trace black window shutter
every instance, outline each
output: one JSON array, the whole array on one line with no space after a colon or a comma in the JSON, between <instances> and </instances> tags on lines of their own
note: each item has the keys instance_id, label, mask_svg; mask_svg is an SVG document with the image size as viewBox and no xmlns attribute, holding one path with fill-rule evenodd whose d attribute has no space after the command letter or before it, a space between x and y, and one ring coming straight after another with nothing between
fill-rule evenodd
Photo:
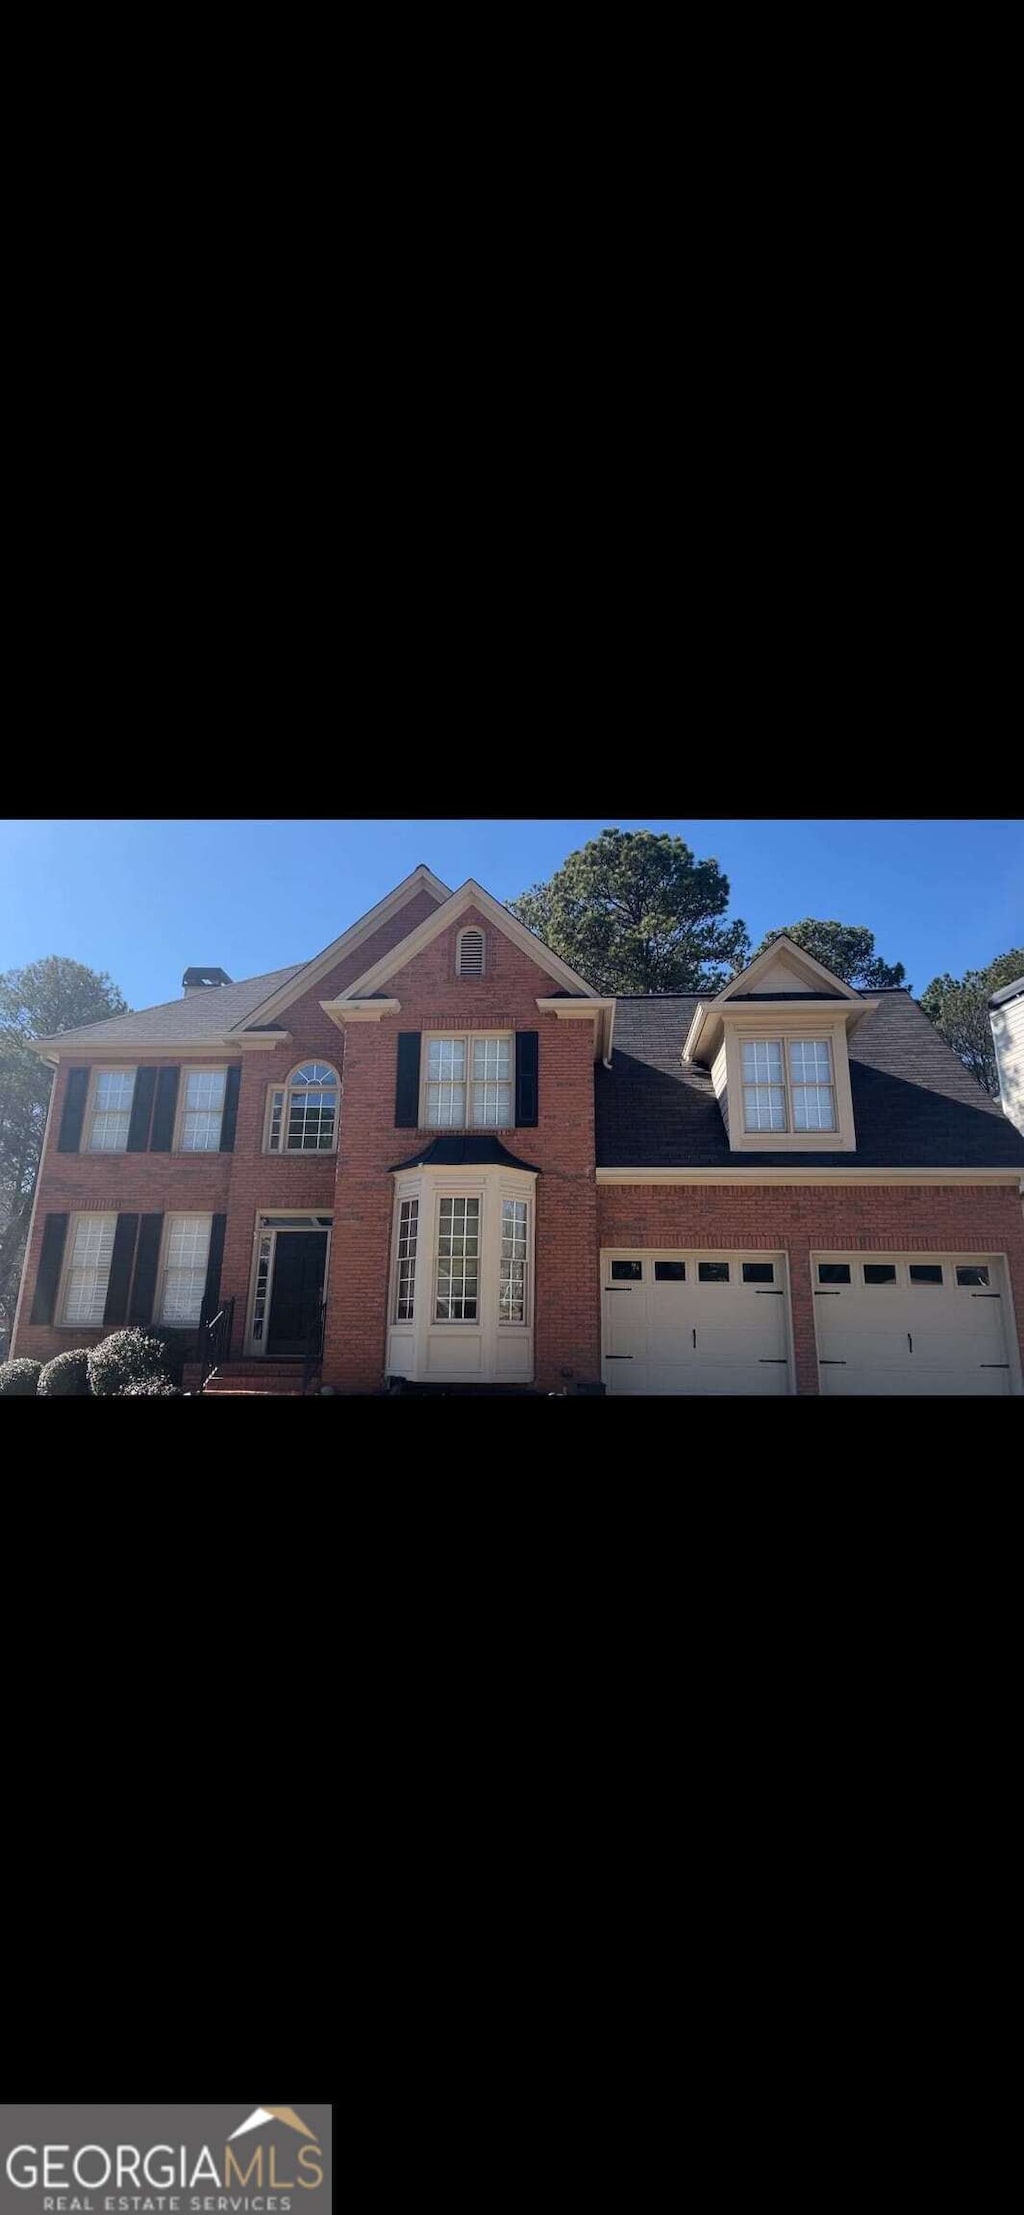
<instances>
[{"instance_id":1,"label":"black window shutter","mask_svg":"<svg viewBox=\"0 0 1024 2215\"><path fill-rule=\"evenodd\" d=\"M227 1072L220 1144L220 1151L234 1151L241 1070L239 1064L228 1068Z\"/></svg>"},{"instance_id":2,"label":"black window shutter","mask_svg":"<svg viewBox=\"0 0 1024 2215\"><path fill-rule=\"evenodd\" d=\"M125 1319L139 1216L134 1213L121 1213L117 1219L103 1320L104 1324L121 1325Z\"/></svg>"},{"instance_id":3,"label":"black window shutter","mask_svg":"<svg viewBox=\"0 0 1024 2215\"><path fill-rule=\"evenodd\" d=\"M154 1066L143 1066L136 1069L132 1109L127 1140L127 1151L143 1151L147 1149L157 1071Z\"/></svg>"},{"instance_id":4,"label":"black window shutter","mask_svg":"<svg viewBox=\"0 0 1024 2215\"><path fill-rule=\"evenodd\" d=\"M172 1145L180 1068L176 1066L166 1066L159 1069L156 1086L156 1096L149 1150L158 1151L169 1151Z\"/></svg>"},{"instance_id":5,"label":"black window shutter","mask_svg":"<svg viewBox=\"0 0 1024 2215\"><path fill-rule=\"evenodd\" d=\"M207 1315L211 1318L217 1312L220 1296L220 1283L227 1215L220 1213L212 1216L210 1242L204 1296Z\"/></svg>"},{"instance_id":6,"label":"black window shutter","mask_svg":"<svg viewBox=\"0 0 1024 2215\"><path fill-rule=\"evenodd\" d=\"M80 1147L90 1072L88 1068L77 1068L70 1070L63 1108L58 1143L58 1152L77 1152Z\"/></svg>"},{"instance_id":7,"label":"black window shutter","mask_svg":"<svg viewBox=\"0 0 1024 2215\"><path fill-rule=\"evenodd\" d=\"M153 1314L163 1218L162 1213L141 1215L136 1251L134 1279L128 1313L128 1322L146 1324L153 1320Z\"/></svg>"},{"instance_id":8,"label":"black window shutter","mask_svg":"<svg viewBox=\"0 0 1024 2215\"><path fill-rule=\"evenodd\" d=\"M516 1095L515 1124L522 1127L537 1126L539 1117L538 1069L539 1051L539 1034L535 1030L516 1033Z\"/></svg>"},{"instance_id":9,"label":"black window shutter","mask_svg":"<svg viewBox=\"0 0 1024 2215\"><path fill-rule=\"evenodd\" d=\"M419 1100L421 1037L419 1032L398 1033L398 1048L395 1117L395 1127L400 1128L417 1128L419 1121Z\"/></svg>"},{"instance_id":10,"label":"black window shutter","mask_svg":"<svg viewBox=\"0 0 1024 2215\"><path fill-rule=\"evenodd\" d=\"M30 1318L31 1323L49 1324L53 1322L69 1217L67 1213L49 1213L46 1218L35 1291Z\"/></svg>"}]
</instances>

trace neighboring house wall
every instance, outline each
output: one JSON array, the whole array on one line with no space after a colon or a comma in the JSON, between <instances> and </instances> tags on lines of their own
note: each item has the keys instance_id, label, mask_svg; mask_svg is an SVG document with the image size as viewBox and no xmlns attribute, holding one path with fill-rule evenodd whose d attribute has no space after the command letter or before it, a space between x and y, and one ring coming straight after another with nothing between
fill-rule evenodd
<instances>
[{"instance_id":1,"label":"neighboring house wall","mask_svg":"<svg viewBox=\"0 0 1024 2215\"><path fill-rule=\"evenodd\" d=\"M1024 991L1017 998L989 1011L999 1075L1000 1099L1005 1113L1018 1129L1024 1133Z\"/></svg>"},{"instance_id":2,"label":"neighboring house wall","mask_svg":"<svg viewBox=\"0 0 1024 2215\"><path fill-rule=\"evenodd\" d=\"M785 1249L789 1262L797 1393L809 1397L819 1392L810 1253L822 1250L1007 1253L1018 1336L1024 1360L1024 1242L1019 1195L1012 1187L851 1186L598 1185L599 1248L671 1247L753 1251Z\"/></svg>"},{"instance_id":3,"label":"neighboring house wall","mask_svg":"<svg viewBox=\"0 0 1024 2215\"><path fill-rule=\"evenodd\" d=\"M471 908L408 965L387 980L386 992L401 1001L401 1014L351 1026L346 1035L344 1102L323 1375L340 1389L369 1392L380 1389L384 1371L394 1179L386 1172L438 1135L394 1126L398 1034L410 1031L536 1031L539 1035L539 1125L502 1134L508 1150L540 1170L536 1186L535 1374L539 1388L560 1389L564 1368L578 1380L595 1381L600 1375L592 1024L539 1013L535 1001L552 987L550 976ZM477 921L487 934L487 974L480 980L455 977L455 954L458 932ZM429 1296L431 1266L422 1274L423 1296Z\"/></svg>"}]
</instances>

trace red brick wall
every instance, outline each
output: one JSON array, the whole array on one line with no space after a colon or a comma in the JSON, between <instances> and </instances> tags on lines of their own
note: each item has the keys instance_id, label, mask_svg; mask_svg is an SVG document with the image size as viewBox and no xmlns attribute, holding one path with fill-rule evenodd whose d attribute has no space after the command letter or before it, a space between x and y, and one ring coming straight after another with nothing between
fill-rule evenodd
<instances>
[{"instance_id":1,"label":"red brick wall","mask_svg":"<svg viewBox=\"0 0 1024 2215\"><path fill-rule=\"evenodd\" d=\"M411 1029L539 1031L539 1126L501 1134L508 1150L537 1168L535 1367L538 1386L554 1390L568 1368L575 1378L596 1379L599 1374L592 1024L539 1014L535 999L551 990L552 978L475 911L470 910L387 983L387 991L401 1002L401 1015L349 1027L346 1037L345 1093L323 1377L341 1389L372 1392L382 1384L386 1351L386 1310L394 1186L388 1170L414 1153L418 1134L393 1125L398 1033ZM455 977L456 933L474 921L484 926L487 945L487 975L480 980Z\"/></svg>"},{"instance_id":2,"label":"red brick wall","mask_svg":"<svg viewBox=\"0 0 1024 2215\"><path fill-rule=\"evenodd\" d=\"M267 1086L281 1082L298 1063L314 1055L342 1069L344 1036L320 1008L320 1000L333 998L436 909L438 903L428 891L421 891L277 1019L290 1033L290 1043L272 1050L223 1055L226 1064L240 1060L242 1069L234 1153L220 1155L159 1153L60 1154L56 1142L71 1067L143 1065L148 1057L144 1047L62 1061L55 1074L55 1091L23 1281L26 1287L14 1352L43 1361L71 1346L96 1344L105 1334L104 1327L33 1326L29 1322L46 1214L55 1211L228 1212L221 1284L223 1297L236 1297L235 1351L240 1349L248 1291L256 1210L294 1208L327 1213L334 1205L335 1156L282 1158L261 1153ZM182 1048L181 1071L211 1062L198 1063Z\"/></svg>"},{"instance_id":3,"label":"red brick wall","mask_svg":"<svg viewBox=\"0 0 1024 2215\"><path fill-rule=\"evenodd\" d=\"M1024 1356L1024 1225L1020 1197L1012 1187L860 1186L598 1186L599 1248L660 1246L786 1250L789 1260L797 1393L818 1393L810 1252L819 1249L1004 1252L1008 1254L1017 1326Z\"/></svg>"}]
</instances>

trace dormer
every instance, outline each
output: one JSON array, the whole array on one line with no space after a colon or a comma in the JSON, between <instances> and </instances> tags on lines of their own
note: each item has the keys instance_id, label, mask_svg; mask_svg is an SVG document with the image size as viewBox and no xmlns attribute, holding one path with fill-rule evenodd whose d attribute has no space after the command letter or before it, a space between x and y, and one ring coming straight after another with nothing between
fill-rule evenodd
<instances>
[{"instance_id":1,"label":"dormer","mask_svg":"<svg viewBox=\"0 0 1024 2215\"><path fill-rule=\"evenodd\" d=\"M709 1068L733 1153L830 1154L856 1151L848 1046L850 1031L879 1003L858 993L785 936L778 938L713 1000L698 1004L683 1049L683 1059Z\"/></svg>"}]
</instances>

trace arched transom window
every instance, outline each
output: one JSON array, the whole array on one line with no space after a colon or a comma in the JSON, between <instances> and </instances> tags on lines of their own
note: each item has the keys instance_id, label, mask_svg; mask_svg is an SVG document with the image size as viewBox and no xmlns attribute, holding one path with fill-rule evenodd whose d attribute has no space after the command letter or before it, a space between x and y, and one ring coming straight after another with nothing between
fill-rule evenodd
<instances>
[{"instance_id":1,"label":"arched transom window","mask_svg":"<svg viewBox=\"0 0 1024 2215\"><path fill-rule=\"evenodd\" d=\"M309 1059L292 1072L286 1086L272 1088L269 1095L266 1146L268 1151L294 1153L332 1151L336 1149L340 1081L334 1067Z\"/></svg>"}]
</instances>

